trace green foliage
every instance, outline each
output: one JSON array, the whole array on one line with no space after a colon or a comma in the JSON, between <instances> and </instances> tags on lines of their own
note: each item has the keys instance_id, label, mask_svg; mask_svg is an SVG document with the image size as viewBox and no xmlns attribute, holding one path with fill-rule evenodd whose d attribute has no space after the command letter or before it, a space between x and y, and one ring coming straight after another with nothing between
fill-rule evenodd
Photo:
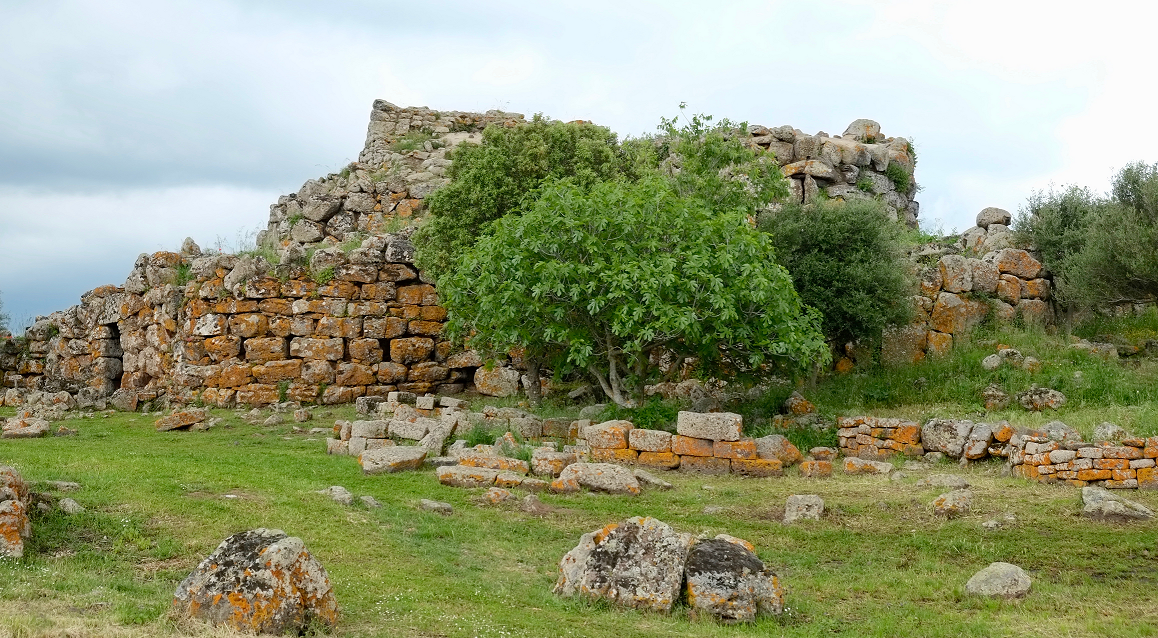
<instances>
[{"instance_id":1,"label":"green foliage","mask_svg":"<svg viewBox=\"0 0 1158 638\"><path fill-rule=\"evenodd\" d=\"M278 391L278 399L279 403L286 403L288 396L288 390L290 386L290 382L288 380L284 380L279 382L277 387Z\"/></svg>"},{"instance_id":2,"label":"green foliage","mask_svg":"<svg viewBox=\"0 0 1158 638\"><path fill-rule=\"evenodd\" d=\"M684 126L677 126L680 118L662 118L658 137L649 145L631 144L636 162L648 166L653 160L662 173L670 178L679 196L697 199L711 209L721 211L741 211L753 215L771 203L782 199L788 195L787 183L772 155L755 150L744 143L746 125L725 119L712 125L713 116L693 115L684 119Z\"/></svg>"},{"instance_id":3,"label":"green foliage","mask_svg":"<svg viewBox=\"0 0 1158 638\"><path fill-rule=\"evenodd\" d=\"M305 217L300 213L294 213L289 216L287 220L289 224L290 228L292 228L298 224Z\"/></svg>"},{"instance_id":4,"label":"green foliage","mask_svg":"<svg viewBox=\"0 0 1158 638\"><path fill-rule=\"evenodd\" d=\"M190 264L183 262L177 264L174 285L179 286L183 286L193 281L195 277L192 271Z\"/></svg>"},{"instance_id":5,"label":"green foliage","mask_svg":"<svg viewBox=\"0 0 1158 638\"><path fill-rule=\"evenodd\" d=\"M651 397L641 407L635 408L622 407L615 404L609 404L601 418L608 420L630 420L636 428L663 430L674 433L680 405L675 402L656 397Z\"/></svg>"},{"instance_id":6,"label":"green foliage","mask_svg":"<svg viewBox=\"0 0 1158 638\"><path fill-rule=\"evenodd\" d=\"M871 194L873 189L873 185L871 180L866 176L860 177L856 183L856 187L863 192Z\"/></svg>"},{"instance_id":7,"label":"green foliage","mask_svg":"<svg viewBox=\"0 0 1158 638\"><path fill-rule=\"evenodd\" d=\"M795 287L803 303L821 312L825 337L842 343L859 339L874 343L879 341L883 329L890 324L905 324L911 317L911 303L908 297L914 293L915 284L903 266L902 246L904 229L887 217L882 204L874 200L854 200L846 202L823 202L808 206L793 205L760 216L759 228L770 234L778 261L792 276Z\"/></svg>"},{"instance_id":8,"label":"green foliage","mask_svg":"<svg viewBox=\"0 0 1158 638\"><path fill-rule=\"evenodd\" d=\"M458 336L470 335L471 346L498 353L519 345L536 355L555 355L561 364L587 370L618 405L637 405L651 370L649 355L661 348L697 358L704 372L720 374L765 371L770 364L794 372L828 357L815 316L802 307L786 271L777 264L769 237L746 224L747 207L715 208L696 198L684 197L669 179L656 175L634 182L619 180L584 187L566 179L544 186L523 215L505 217L492 225L492 233L461 257L454 271L438 282L452 313L449 331ZM717 203L737 200L724 196Z\"/></svg>"},{"instance_id":9,"label":"green foliage","mask_svg":"<svg viewBox=\"0 0 1158 638\"><path fill-rule=\"evenodd\" d=\"M1158 164L1135 163L1125 167L1113 178L1111 194L1107 197L1097 196L1087 189L1071 186L1064 190L1035 193L1019 211L1014 228L1020 240L1037 248L1045 265L1055 276L1056 296L1061 302L1089 307L1158 298L1158 225Z\"/></svg>"},{"instance_id":10,"label":"green foliage","mask_svg":"<svg viewBox=\"0 0 1158 638\"><path fill-rule=\"evenodd\" d=\"M585 186L616 177L623 172L624 162L614 134L605 128L586 123L562 123L536 115L529 123L515 128L491 126L483 130L481 145L462 144L453 151L454 162L449 171L450 183L425 199L431 216L414 237L417 253L417 265L428 273L438 276L450 269L456 256L466 252L487 229L488 224L510 213L518 212L529 194L548 178L570 178L576 185Z\"/></svg>"},{"instance_id":11,"label":"green foliage","mask_svg":"<svg viewBox=\"0 0 1158 638\"><path fill-rule=\"evenodd\" d=\"M312 280L319 285L324 285L330 283L333 279L335 275L335 269L331 266L311 274Z\"/></svg>"},{"instance_id":12,"label":"green foliage","mask_svg":"<svg viewBox=\"0 0 1158 638\"><path fill-rule=\"evenodd\" d=\"M906 194L910 192L914 185L912 175L908 169L898 163L890 161L885 172L886 177L893 183L897 191Z\"/></svg>"},{"instance_id":13,"label":"green foliage","mask_svg":"<svg viewBox=\"0 0 1158 638\"><path fill-rule=\"evenodd\" d=\"M405 153L423 149L426 142L431 141L433 146L437 140L433 140L433 136L431 132L425 129L420 130L411 130L392 144L390 148L394 151L400 153ZM437 147L441 148L443 143L438 143Z\"/></svg>"},{"instance_id":14,"label":"green foliage","mask_svg":"<svg viewBox=\"0 0 1158 638\"><path fill-rule=\"evenodd\" d=\"M470 430L466 433L465 438L468 447L472 447L484 444L492 444L497 435L493 432L482 423L475 423Z\"/></svg>"}]
</instances>

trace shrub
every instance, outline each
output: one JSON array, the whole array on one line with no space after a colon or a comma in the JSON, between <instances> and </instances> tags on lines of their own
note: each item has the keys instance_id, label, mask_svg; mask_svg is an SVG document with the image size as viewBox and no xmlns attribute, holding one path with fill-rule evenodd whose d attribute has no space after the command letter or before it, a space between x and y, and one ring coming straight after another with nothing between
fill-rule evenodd
<instances>
[{"instance_id":1,"label":"shrub","mask_svg":"<svg viewBox=\"0 0 1158 638\"><path fill-rule=\"evenodd\" d=\"M490 126L483 130L481 145L463 144L453 151L453 164L449 170L450 183L427 197L426 203L431 216L414 237L417 265L431 275L440 276L452 267L455 257L472 247L477 239L486 233L488 224L510 213L519 211L528 195L548 178L571 178L578 186L588 185L620 175L624 167L616 136L606 128L580 122L562 123L536 115L529 123L513 128Z\"/></svg>"},{"instance_id":2,"label":"shrub","mask_svg":"<svg viewBox=\"0 0 1158 638\"><path fill-rule=\"evenodd\" d=\"M1135 163L1127 166L1114 177L1109 197L1095 195L1087 189L1071 186L1064 190L1034 193L1020 210L1013 226L1019 239L1037 248L1046 267L1054 273L1057 300L1065 305L1102 306L1126 302L1145 301L1158 298L1158 235L1158 164Z\"/></svg>"},{"instance_id":3,"label":"shrub","mask_svg":"<svg viewBox=\"0 0 1158 638\"><path fill-rule=\"evenodd\" d=\"M895 162L890 161L885 172L886 177L893 183L897 191L906 194L910 192L913 187L913 181L912 174L903 166Z\"/></svg>"},{"instance_id":4,"label":"shrub","mask_svg":"<svg viewBox=\"0 0 1158 638\"><path fill-rule=\"evenodd\" d=\"M859 339L878 343L883 330L887 325L907 323L911 318L911 299L915 284L903 265L902 245L905 232L901 225L888 218L881 203L874 200L856 200L845 202L822 202L807 206L792 205L760 216L759 228L769 234L779 263L791 274L795 288L803 303L821 312L823 330L826 338L842 343Z\"/></svg>"},{"instance_id":5,"label":"shrub","mask_svg":"<svg viewBox=\"0 0 1158 638\"><path fill-rule=\"evenodd\" d=\"M451 313L450 334L469 335L472 347L501 352L519 346L556 354L562 362L590 373L614 402L622 406L638 406L651 370L650 355L663 349L698 358L701 368L710 373L766 372L776 368L795 372L829 356L818 328L818 318L803 308L785 269L776 263L770 238L747 225L746 208L712 209L696 198L682 196L673 182L657 174L637 181L616 180L585 187L566 179L546 184L524 214L500 219L439 283Z\"/></svg>"}]
</instances>

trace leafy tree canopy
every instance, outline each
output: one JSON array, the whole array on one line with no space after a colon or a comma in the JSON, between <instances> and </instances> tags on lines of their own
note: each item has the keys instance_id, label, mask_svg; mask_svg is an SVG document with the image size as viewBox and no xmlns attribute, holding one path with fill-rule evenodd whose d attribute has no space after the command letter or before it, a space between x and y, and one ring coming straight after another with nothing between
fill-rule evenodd
<instances>
[{"instance_id":1,"label":"leafy tree canopy","mask_svg":"<svg viewBox=\"0 0 1158 638\"><path fill-rule=\"evenodd\" d=\"M554 180L543 186L523 214L501 218L439 285L451 312L451 334L469 334L471 346L501 351L513 346L524 346L588 371L618 405L637 405L649 372L651 355L663 348L697 358L708 372L734 372L772 368L800 369L828 356L816 315L803 307L784 268L776 263L770 239L747 224L749 209L724 198L717 207L705 206L699 197L683 197L678 181L656 174L637 180L618 179L584 186L572 180Z\"/></svg>"},{"instance_id":2,"label":"leafy tree canopy","mask_svg":"<svg viewBox=\"0 0 1158 638\"><path fill-rule=\"evenodd\" d=\"M579 185L589 185L620 176L627 166L616 137L609 129L584 122L561 123L536 115L530 122L513 128L490 126L483 131L481 144L463 144L453 151L449 184L433 193L426 199L431 215L414 238L417 249L417 266L438 277L453 265L454 257L469 249L480 236L486 233L487 224L519 209L528 194L545 180L553 178L569 178Z\"/></svg>"}]
</instances>

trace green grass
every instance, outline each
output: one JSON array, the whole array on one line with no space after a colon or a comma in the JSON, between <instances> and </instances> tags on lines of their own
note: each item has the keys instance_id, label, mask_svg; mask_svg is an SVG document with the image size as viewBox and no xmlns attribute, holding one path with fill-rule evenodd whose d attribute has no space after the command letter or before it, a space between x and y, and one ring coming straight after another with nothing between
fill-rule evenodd
<instances>
[{"instance_id":1,"label":"green grass","mask_svg":"<svg viewBox=\"0 0 1158 638\"><path fill-rule=\"evenodd\" d=\"M227 535L255 527L276 527L301 537L329 571L342 612L337 636L704 636L828 636L1153 635L1158 605L1153 589L1158 567L1158 525L1113 526L1080 520L1076 490L998 478L996 464L966 470L977 491L977 513L951 522L933 517L927 505L938 492L880 479L841 477L819 481L790 476L773 480L669 475L676 489L637 497L541 495L554 512L542 517L476 503L480 491L441 487L430 471L363 477L353 458L324 455L321 438L290 434L290 426L248 426L232 412L215 411L226 423L205 433L155 433L150 416L126 415L72 422L80 436L0 443L0 461L16 466L29 481L75 480L85 487L71 495L89 510L75 517L38 516L25 559L0 561L0 635L64 635L65 628L88 628L68 635L176 635L183 632L164 615L177 583ZM688 619L684 611L668 616L617 610L552 596L558 560L586 532L633 515L652 515L691 533L727 533L750 540L787 583L789 613L751 626L729 627ZM1018 563L1035 578L1033 593L1022 603L986 602L963 595L963 584L974 571L996 560ZM790 527L778 524L784 499L791 493L817 493L825 499L830 513L819 523ZM335 484L383 502L381 510L341 506L313 492ZM456 510L450 518L416 510L420 497L450 502ZM1011 528L986 533L979 523L1011 513L1018 519ZM353 414L345 408L315 418L317 427ZM1139 493L1137 499L1158 507L1154 493ZM716 515L702 513L708 504L725 508Z\"/></svg>"},{"instance_id":2,"label":"green grass","mask_svg":"<svg viewBox=\"0 0 1158 638\"><path fill-rule=\"evenodd\" d=\"M1112 362L1069 346L1072 340L1064 335L1051 335L1039 330L1018 330L1010 327L975 333L970 342L957 345L949 356L899 368L872 368L826 379L804 394L829 416L863 414L921 419L939 416L967 417L989 421L1007 420L1016 425L1034 426L1058 419L1089 435L1099 422L1111 421L1141 436L1158 435L1158 360L1143 357ZM1033 414L1014 404L1009 409L986 414L980 392L994 382L1012 397L1035 384L1056 389L1066 394L1067 402L1060 410ZM1040 371L1033 373L1007 364L992 372L982 369L981 359L995 352L998 345L1010 346L1043 362ZM1101 330L1120 330L1123 325L1138 325L1141 333L1146 323L1132 321L1128 324L1101 324ZM1086 327L1074 332L1100 330Z\"/></svg>"}]
</instances>

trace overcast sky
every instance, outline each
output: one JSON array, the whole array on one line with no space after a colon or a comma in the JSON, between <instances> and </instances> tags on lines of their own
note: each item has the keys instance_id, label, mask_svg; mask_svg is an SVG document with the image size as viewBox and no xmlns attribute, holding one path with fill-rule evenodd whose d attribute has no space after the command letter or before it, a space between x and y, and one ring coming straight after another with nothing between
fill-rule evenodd
<instances>
[{"instance_id":1,"label":"overcast sky","mask_svg":"<svg viewBox=\"0 0 1158 638\"><path fill-rule=\"evenodd\" d=\"M1105 191L1114 172L1130 161L1158 162L1152 29L1158 14L1156 2L1051 3L1022 1L847 0L822 2L532 1L192 1L0 1L0 294L15 323L77 303L82 292L106 283L122 284L138 253L175 248L189 235L205 248L265 225L269 204L310 178L336 170L358 156L373 99L447 110L505 110L595 121L625 136L649 132L684 101L691 110L748 122L839 134L855 118L877 119L886 135L912 137L917 150L922 226L965 229L985 205L1016 210L1032 191L1075 182Z\"/></svg>"}]
</instances>

